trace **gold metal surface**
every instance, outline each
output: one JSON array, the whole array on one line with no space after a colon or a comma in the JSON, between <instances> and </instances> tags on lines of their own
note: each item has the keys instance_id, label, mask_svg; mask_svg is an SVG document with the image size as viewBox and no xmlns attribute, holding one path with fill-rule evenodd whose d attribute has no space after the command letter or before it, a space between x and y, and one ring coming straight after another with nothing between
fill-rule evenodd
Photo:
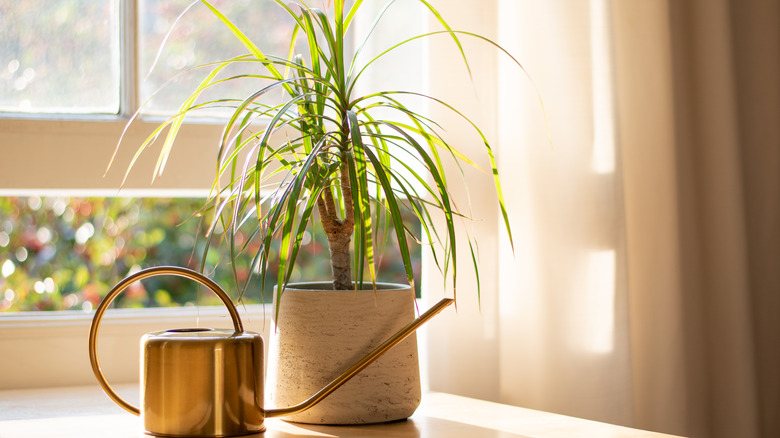
<instances>
[{"instance_id":1,"label":"gold metal surface","mask_svg":"<svg viewBox=\"0 0 780 438\"><path fill-rule=\"evenodd\" d=\"M237 333L231 330L185 329L148 333L142 339L143 363L141 397L144 427L148 433L175 436L237 436L264 431L263 400L263 340L259 334L246 332Z\"/></svg>"},{"instance_id":2,"label":"gold metal surface","mask_svg":"<svg viewBox=\"0 0 780 438\"><path fill-rule=\"evenodd\" d=\"M290 407L264 410L263 405L264 390L263 341L259 334L244 331L239 315L228 295L214 282L204 275L185 268L164 266L143 270L124 279L111 290L97 308L90 330L89 351L92 368L102 388L114 402L135 415L143 414L145 433L156 436L177 437L232 437L258 433L264 431L264 418L294 414L312 407L414 332L419 327L452 303L454 299L443 299L424 314L408 324L307 400ZM134 282L156 275L173 275L192 279L206 286L218 295L229 310L235 330L195 329L179 329L148 333L142 339L141 410L125 401L111 388L101 370L96 350L98 330L103 314L116 296Z\"/></svg>"}]
</instances>

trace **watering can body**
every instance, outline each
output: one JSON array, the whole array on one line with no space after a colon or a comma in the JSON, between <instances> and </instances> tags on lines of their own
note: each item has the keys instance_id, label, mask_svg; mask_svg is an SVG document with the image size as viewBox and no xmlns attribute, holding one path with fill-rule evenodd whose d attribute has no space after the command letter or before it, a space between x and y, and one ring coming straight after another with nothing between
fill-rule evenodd
<instances>
[{"instance_id":1,"label":"watering can body","mask_svg":"<svg viewBox=\"0 0 780 438\"><path fill-rule=\"evenodd\" d=\"M185 329L149 333L142 337L141 409L145 430L150 434L172 436L239 436L264 431L263 386L263 338L258 334L244 331L239 333L232 330L198 329Z\"/></svg>"},{"instance_id":2,"label":"watering can body","mask_svg":"<svg viewBox=\"0 0 780 438\"><path fill-rule=\"evenodd\" d=\"M264 408L264 356L263 339L259 334L245 331L237 311L229 297L214 281L196 271L178 267L162 266L143 270L129 276L112 288L97 308L90 328L89 343L90 362L98 382L109 397L127 411L142 416L146 435L172 437L233 437L264 432L264 418L291 415L308 409L330 394L390 349L402 341L436 314L452 303L453 299L444 299L375 348L363 358L309 398L293 406L270 409ZM193 279L212 290L225 304L233 322L233 329L216 329L196 328L159 331L143 335L141 343L141 408L134 406L118 395L106 380L101 368L97 352L97 340L100 323L105 312L116 296L134 282L157 275L172 275Z\"/></svg>"}]
</instances>

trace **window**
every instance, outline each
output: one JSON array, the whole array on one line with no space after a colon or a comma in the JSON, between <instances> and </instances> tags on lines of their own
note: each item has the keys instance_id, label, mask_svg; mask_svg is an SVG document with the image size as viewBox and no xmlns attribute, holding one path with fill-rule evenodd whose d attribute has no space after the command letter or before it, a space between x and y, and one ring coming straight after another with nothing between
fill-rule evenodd
<instances>
[{"instance_id":1,"label":"window","mask_svg":"<svg viewBox=\"0 0 780 438\"><path fill-rule=\"evenodd\" d=\"M83 285L78 280L53 278L47 263L30 278L33 283L9 287L11 274L17 279L27 276L33 249L11 239L12 228L24 226L19 220L29 221L32 234L61 226L66 232L77 233L56 211L69 202L101 208L128 202L119 198L104 202L78 198L117 194L133 150L157 124L144 120L175 112L183 96L207 73L198 65L243 54L245 49L203 4L186 0L160 2L148 0L51 0L44 7L0 0L3 19L9 23L1 32L0 46L7 62L3 85L9 91L0 105L0 145L5 159L0 161L0 194L32 197L5 200L5 231L0 231L0 245L5 235L9 252L0 257L4 286L1 308L12 309L11 304L48 280L70 284L56 289L63 294L58 303L40 300L25 304L29 309L71 309L78 305L89 307L89 301L70 292ZM220 125L202 121L185 127L181 143L186 144L186 159L174 158L184 147L176 149L163 177L150 186L147 178L156 156L153 152L143 155L119 193L124 196L153 195L153 199L135 202L160 203L158 197L203 195L212 180L213 145L221 132ZM287 53L292 21L274 2L216 0L215 4L254 40L264 42L267 53ZM400 33L412 35L424 30L423 11L410 9L411 2L389 12L384 18L392 24L402 24ZM393 69L382 67L380 76L368 77L368 88L386 80L424 82L424 62L402 67L406 74L390 74ZM129 116L140 109L141 121L129 126L117 162L104 177L103 173ZM402 35L389 35L380 26L365 52L380 52ZM369 4L360 11L371 19L358 22L356 34L367 33L379 8ZM220 90L245 95L263 85L258 83L230 81L247 89ZM197 202L180 200L170 207L195 212ZM100 229L100 218L85 222L97 236L111 231ZM104 250L95 266L114 262L114 257ZM77 250L85 250L96 238L74 246ZM45 288L43 298L57 295ZM129 266L111 278L128 274ZM177 255L177 264L190 264ZM46 216L55 223L41 225ZM243 73L234 71L223 74L229 76ZM194 226L188 225L190 234L195 234ZM176 231L184 235L184 225ZM416 22L408 16L421 16Z\"/></svg>"},{"instance_id":2,"label":"window","mask_svg":"<svg viewBox=\"0 0 780 438\"><path fill-rule=\"evenodd\" d=\"M140 118L124 133L126 122L167 78L172 69L193 67L209 58L202 50L213 50L223 57L241 53L244 49L232 39L208 34L205 42L221 41L230 45L230 49L206 49L190 35L209 27L200 4L193 6L168 37L161 57L157 57L158 47L173 22L191 1L115 0L55 0L36 2L0 1L0 87L4 87L0 101L0 195L5 208L24 208L28 216L58 214L63 202L111 208L128 208L126 201L160 206L173 196L183 205L204 194L212 179L214 144L221 134L221 126L209 117L186 124L178 139L185 146L175 149L162 177L150 183L155 153L143 154L122 186L126 163L162 115L176 106L176 86L168 87L145 106ZM74 311L0 314L0 351L23 360L0 362L0 387L7 388L93 383L83 345L90 318L83 296L69 297L76 286L55 278L54 270L36 272L26 291L42 298L64 292L59 299ZM196 324L223 326L226 312L198 307L173 312L169 309L148 309L141 313L120 309L105 317L101 343L116 352L110 356L116 370L114 382L137 380L137 353L133 346L141 333L163 328ZM5 280L29 272L27 266L39 253L17 243L5 224L13 214L3 211L0 222L0 259L1 301L6 305L22 294ZM258 26L253 20L268 20L269 11L258 11L257 5L272 3L243 0L213 2L221 8L238 8L230 15L246 32L266 32L271 45L276 26ZM108 233L112 224L83 221L70 227L71 235L61 256L66 259L79 259L79 245L98 244L98 233ZM382 68L383 76L397 80L425 84L425 52L416 48L414 68ZM399 2L399 8L389 14L409 32L425 28L426 13L408 9L413 2ZM242 308L250 329L261 332L268 325L261 307ZM123 132L125 146L119 149L116 164L106 173L106 166ZM205 74L196 69L180 74L176 85L189 77L199 80ZM113 256L109 248L90 262L101 267ZM38 52L24 58L21 50L33 47L29 41L37 42ZM23 21L30 18L50 20L36 28ZM46 231L36 226L34 240L47 240ZM375 15L382 5L366 5L366 13ZM42 58L53 61L51 66L32 65ZM386 49L380 32L375 49ZM82 40L60 33L67 30L81 36ZM366 76L369 87L381 79ZM183 227L174 233L185 242ZM55 97L59 91L67 91L71 97ZM93 48L96 41L104 44L105 50ZM47 225L49 243L55 232ZM162 304L168 299L161 293L157 302ZM231 281L218 280L226 289ZM62 79L67 85L53 85Z\"/></svg>"},{"instance_id":3,"label":"window","mask_svg":"<svg viewBox=\"0 0 780 438\"><path fill-rule=\"evenodd\" d=\"M139 145L157 124L153 120L176 109L179 95L205 76L203 69L191 69L202 63L243 53L243 48L197 1L187 10L190 0L160 2L149 0L52 0L41 3L0 0L0 88L0 151L0 194L115 194L124 179L124 166L132 159L133 147L120 148L116 163L105 176L106 166L122 133L126 145ZM221 133L221 127L210 118L186 125L179 137L187 145L186 160L182 151L175 151L163 176L149 185L155 161L154 152L143 155L122 186L125 194L138 195L138 190L181 194L183 190L198 193L209 187L212 173L213 143ZM288 28L271 2L217 0L213 1L250 36L265 41L272 52L287 53ZM387 49L388 43L426 28L428 17L422 6L409 1L396 4L383 17L384 25L375 30L363 56ZM361 85L370 88L381 82L417 84L416 91L427 88L427 52L421 43L401 56L418 59L401 66L377 63L370 75L363 76ZM357 21L354 34L367 33L382 5L366 2L360 11L368 17ZM125 121L142 106L142 116L125 132ZM77 103L64 104L65 97L50 102L61 90ZM97 105L91 98L96 93L108 103ZM173 76L172 84L157 92ZM97 84L108 83L97 92ZM181 21L176 20L186 10Z\"/></svg>"}]
</instances>

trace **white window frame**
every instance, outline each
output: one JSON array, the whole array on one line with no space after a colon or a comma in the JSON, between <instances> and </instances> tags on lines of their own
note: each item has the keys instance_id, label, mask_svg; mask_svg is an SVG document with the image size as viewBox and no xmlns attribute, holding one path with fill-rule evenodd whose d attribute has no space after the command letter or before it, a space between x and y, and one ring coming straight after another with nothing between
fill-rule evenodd
<instances>
[{"instance_id":1,"label":"white window frame","mask_svg":"<svg viewBox=\"0 0 780 438\"><path fill-rule=\"evenodd\" d=\"M214 174L213 161L222 129L219 121L205 120L184 124L163 176L151 182L157 156L155 147L143 153L122 185L126 167L139 144L158 126L159 120L139 118L125 131L126 125L140 103L134 84L137 80L137 52L134 33L137 7L137 0L121 0L120 39L122 54L120 58L122 75L119 115L12 114L0 112L0 196L113 196L146 197L166 196L199 197L208 193ZM0 389L14 389L95 384L86 349L92 313L62 311L58 312L27 312L0 315L0 350L5 360L0 361ZM141 334L166 328L200 326L227 327L231 325L224 308L110 309L103 319L99 343L103 368L112 383L138 382L139 349L135 347ZM261 333L267 339L271 319L269 306L255 305L239 309L247 329ZM104 174L108 162L123 132L124 137L114 165ZM426 73L419 80L427 81Z\"/></svg>"},{"instance_id":2,"label":"white window frame","mask_svg":"<svg viewBox=\"0 0 780 438\"><path fill-rule=\"evenodd\" d=\"M125 131L126 125L138 107L137 56L135 32L137 0L120 0L120 38L121 52L120 109L117 115L86 115L7 113L0 114L0 196L106 196L149 197L164 196L201 197L208 193L214 174L213 162L216 140L220 138L222 129L218 121L206 120L185 124L163 175L152 183L151 178L157 157L155 147L144 153L122 185L126 167L136 149L161 120L139 118ZM93 314L76 311L8 313L0 316L0 346L4 359L0 363L0 389L7 389L91 384L95 382L86 351L86 343ZM138 339L142 333L166 328L200 326L229 327L231 323L224 309L217 307L108 310L101 326L99 350L105 350L100 362L113 383L137 382L139 357ZM263 304L239 308L247 328L267 335L271 313ZM124 137L114 165L105 173L107 165L123 132Z\"/></svg>"}]
</instances>

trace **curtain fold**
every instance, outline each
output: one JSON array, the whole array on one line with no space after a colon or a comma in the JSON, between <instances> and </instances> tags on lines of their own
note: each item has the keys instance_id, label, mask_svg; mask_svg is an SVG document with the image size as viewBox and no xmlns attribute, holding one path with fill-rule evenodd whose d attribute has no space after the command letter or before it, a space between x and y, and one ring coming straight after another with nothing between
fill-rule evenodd
<instances>
[{"instance_id":1,"label":"curtain fold","mask_svg":"<svg viewBox=\"0 0 780 438\"><path fill-rule=\"evenodd\" d=\"M780 158L780 1L750 1L743 2L731 1L729 5L735 82L737 90L736 103L743 195L743 208L745 219L748 277L755 373L760 433L762 437L780 436L780 365L780 284Z\"/></svg>"}]
</instances>

